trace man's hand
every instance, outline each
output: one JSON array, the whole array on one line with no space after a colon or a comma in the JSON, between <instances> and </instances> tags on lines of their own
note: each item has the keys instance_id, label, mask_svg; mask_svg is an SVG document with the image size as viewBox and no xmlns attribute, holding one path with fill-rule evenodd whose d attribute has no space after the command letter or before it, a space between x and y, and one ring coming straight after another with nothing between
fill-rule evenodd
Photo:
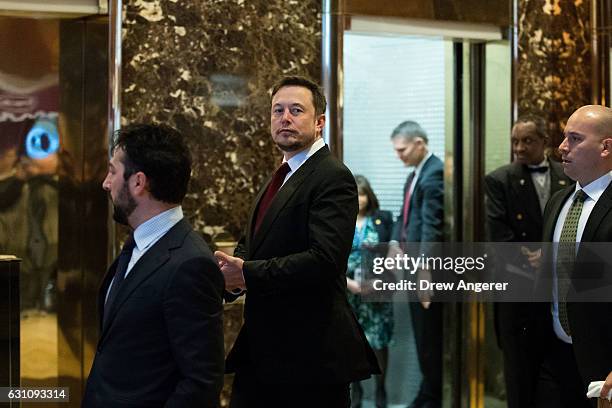
<instances>
[{"instance_id":1,"label":"man's hand","mask_svg":"<svg viewBox=\"0 0 612 408\"><path fill-rule=\"evenodd\" d=\"M542 252L541 248L534 251L530 251L527 247L522 246L521 249L521 253L526 256L530 266L536 269L540 267L541 263Z\"/></svg>"},{"instance_id":2,"label":"man's hand","mask_svg":"<svg viewBox=\"0 0 612 408\"><path fill-rule=\"evenodd\" d=\"M429 308L431 304L431 298L435 295L432 289L422 290L418 289L417 293L419 298L420 302L425 309ZM432 275L430 270L426 269L419 269L417 272L417 284L420 288L420 281L424 280L430 283L432 282Z\"/></svg>"},{"instance_id":3,"label":"man's hand","mask_svg":"<svg viewBox=\"0 0 612 408\"><path fill-rule=\"evenodd\" d=\"M347 289L353 294L360 294L361 292L361 285L355 280L348 278L347 279Z\"/></svg>"},{"instance_id":4,"label":"man's hand","mask_svg":"<svg viewBox=\"0 0 612 408\"><path fill-rule=\"evenodd\" d=\"M608 398L608 394L612 388L612 370L607 377L602 387L601 393L600 394L600 398Z\"/></svg>"},{"instance_id":5,"label":"man's hand","mask_svg":"<svg viewBox=\"0 0 612 408\"><path fill-rule=\"evenodd\" d=\"M403 251L398 243L394 241L394 242L389 243L388 247L387 258L394 258L398 255L403 255Z\"/></svg>"},{"instance_id":6,"label":"man's hand","mask_svg":"<svg viewBox=\"0 0 612 408\"><path fill-rule=\"evenodd\" d=\"M240 258L234 257L220 251L216 251L214 255L224 276L225 282L225 291L232 292L237 289L244 290L246 289L243 273L243 265L244 261Z\"/></svg>"}]
</instances>

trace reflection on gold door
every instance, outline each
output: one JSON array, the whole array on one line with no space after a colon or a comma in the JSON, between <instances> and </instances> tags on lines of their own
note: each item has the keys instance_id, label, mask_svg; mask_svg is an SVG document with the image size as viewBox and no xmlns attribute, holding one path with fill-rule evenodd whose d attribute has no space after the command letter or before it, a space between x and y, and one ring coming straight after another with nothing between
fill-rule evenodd
<instances>
[{"instance_id":1,"label":"reflection on gold door","mask_svg":"<svg viewBox=\"0 0 612 408\"><path fill-rule=\"evenodd\" d=\"M15 255L22 259L20 275L20 375L22 387L69 387L71 403L60 406L79 406L83 387L93 356L97 334L95 298L97 286L107 264L107 200L100 186L105 173L107 157L107 42L108 22L103 18L63 20L59 19L0 17L0 152L0 253ZM24 407L58 406L55 404L24 403Z\"/></svg>"}]
</instances>

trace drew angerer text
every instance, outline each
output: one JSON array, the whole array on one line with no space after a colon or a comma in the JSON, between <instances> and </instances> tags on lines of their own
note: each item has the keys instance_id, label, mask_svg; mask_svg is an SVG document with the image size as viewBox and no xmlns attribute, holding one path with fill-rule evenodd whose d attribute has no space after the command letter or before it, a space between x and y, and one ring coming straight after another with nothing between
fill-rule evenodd
<instances>
[{"instance_id":1,"label":"drew angerer text","mask_svg":"<svg viewBox=\"0 0 612 408\"><path fill-rule=\"evenodd\" d=\"M508 282L468 282L461 280L457 282L431 282L423 279L418 281L418 286L416 281L409 281L404 279L397 282L385 282L381 280L373 280L372 285L373 289L377 291L412 291L416 290L425 291L472 291L478 293L486 291L503 291L507 290Z\"/></svg>"}]
</instances>

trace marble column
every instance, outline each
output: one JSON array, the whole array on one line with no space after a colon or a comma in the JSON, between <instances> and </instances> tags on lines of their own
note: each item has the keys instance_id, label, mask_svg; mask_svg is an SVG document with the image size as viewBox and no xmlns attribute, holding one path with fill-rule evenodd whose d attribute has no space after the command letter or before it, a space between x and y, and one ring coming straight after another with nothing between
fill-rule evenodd
<instances>
[{"instance_id":1,"label":"marble column","mask_svg":"<svg viewBox=\"0 0 612 408\"><path fill-rule=\"evenodd\" d=\"M242 232L252 198L262 183L280 161L280 157L269 136L269 87L284 74L301 74L320 80L321 6L319 1L251 0L216 1L212 0L129 0L124 3L122 91L122 123L157 121L172 124L189 138L194 158L193 180L184 208L195 228L205 233L209 240L236 240Z\"/></svg>"},{"instance_id":2,"label":"marble column","mask_svg":"<svg viewBox=\"0 0 612 408\"><path fill-rule=\"evenodd\" d=\"M188 138L194 161L191 186L183 207L193 226L204 234L209 243L225 246L238 240L243 230L253 198L267 177L281 160L281 156L272 142L269 133L269 87L283 75L306 75L320 82L321 42L321 2L316 0L124 0L122 52L123 56L121 112L122 124L153 121L167 123L179 129ZM241 325L242 305L227 305L225 315L226 353L230 348ZM221 405L227 406L229 384L225 385Z\"/></svg>"},{"instance_id":3,"label":"marble column","mask_svg":"<svg viewBox=\"0 0 612 408\"><path fill-rule=\"evenodd\" d=\"M534 114L542 116L548 122L552 148L556 148L562 140L562 134L566 121L575 109L591 102L591 62L590 1L584 0L514 0L514 37L515 43L514 74L514 101L517 115Z\"/></svg>"}]
</instances>

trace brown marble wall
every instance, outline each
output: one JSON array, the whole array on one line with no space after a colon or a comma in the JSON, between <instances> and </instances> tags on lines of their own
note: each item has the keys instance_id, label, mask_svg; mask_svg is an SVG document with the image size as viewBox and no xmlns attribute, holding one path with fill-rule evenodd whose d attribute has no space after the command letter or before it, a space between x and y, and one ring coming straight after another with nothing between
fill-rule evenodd
<instances>
[{"instance_id":1,"label":"brown marble wall","mask_svg":"<svg viewBox=\"0 0 612 408\"><path fill-rule=\"evenodd\" d=\"M269 88L282 74L301 74L320 80L321 2L316 0L297 1L275 0L225 0L163 0L151 1L129 0L124 3L122 89L122 122L157 121L172 124L189 138L194 158L193 180L184 207L193 225L211 240L237 240L243 229L251 201L262 183L280 161L280 157L269 136Z\"/></svg>"},{"instance_id":2,"label":"brown marble wall","mask_svg":"<svg viewBox=\"0 0 612 408\"><path fill-rule=\"evenodd\" d=\"M591 90L591 81L590 2L585 0L515 0L515 7L518 7L517 38L518 52L515 69L515 95L519 115L530 113L540 115L547 120L553 148L558 146L562 139L562 132L568 118L575 109L590 102Z\"/></svg>"}]
</instances>

